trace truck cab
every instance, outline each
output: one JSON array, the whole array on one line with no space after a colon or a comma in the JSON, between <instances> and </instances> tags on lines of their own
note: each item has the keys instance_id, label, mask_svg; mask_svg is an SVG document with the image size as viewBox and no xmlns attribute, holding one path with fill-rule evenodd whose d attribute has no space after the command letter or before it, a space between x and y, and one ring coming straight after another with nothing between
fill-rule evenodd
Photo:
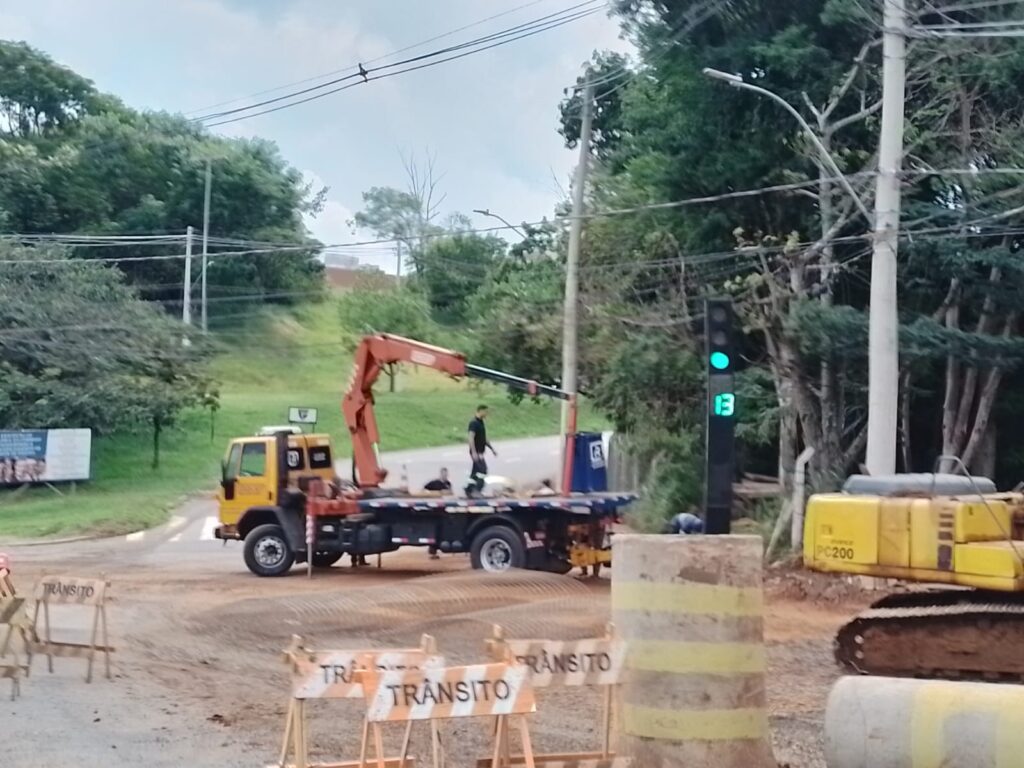
<instances>
[{"instance_id":1,"label":"truck cab","mask_svg":"<svg viewBox=\"0 0 1024 768\"><path fill-rule=\"evenodd\" d=\"M288 491L297 492L311 479L315 478L329 483L335 479L334 454L330 438L327 434L303 434L295 428L263 428L256 436L237 438L230 442L222 462L222 478L218 494L220 538L239 538L238 523L245 514L252 509L284 506Z\"/></svg>"}]
</instances>

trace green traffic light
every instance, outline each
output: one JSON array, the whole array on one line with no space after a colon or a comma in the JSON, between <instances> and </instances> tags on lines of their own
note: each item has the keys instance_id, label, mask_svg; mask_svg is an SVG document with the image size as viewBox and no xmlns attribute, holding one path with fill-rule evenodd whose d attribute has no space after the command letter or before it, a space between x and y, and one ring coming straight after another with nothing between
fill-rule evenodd
<instances>
[{"instance_id":1,"label":"green traffic light","mask_svg":"<svg viewBox=\"0 0 1024 768\"><path fill-rule=\"evenodd\" d=\"M717 370L724 370L728 368L730 364L730 358L728 354L720 351L716 351L710 354L710 365Z\"/></svg>"}]
</instances>

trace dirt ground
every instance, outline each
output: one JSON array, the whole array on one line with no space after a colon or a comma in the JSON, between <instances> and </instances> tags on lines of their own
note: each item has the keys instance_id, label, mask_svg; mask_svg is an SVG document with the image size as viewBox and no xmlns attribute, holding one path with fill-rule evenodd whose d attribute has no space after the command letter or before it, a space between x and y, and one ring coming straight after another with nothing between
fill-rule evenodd
<instances>
[{"instance_id":1,"label":"dirt ground","mask_svg":"<svg viewBox=\"0 0 1024 768\"><path fill-rule=\"evenodd\" d=\"M182 766L227 768L271 765L277 760L287 703L288 675L279 653L297 633L313 648L411 647L426 633L433 635L447 660L457 664L484 660L484 642L494 624L503 625L508 636L572 639L600 634L609 617L610 582L523 572L499 579L472 572L463 556L430 561L423 552L386 556L383 569L337 566L308 580L298 568L289 579L257 579L243 570L129 566L107 570L113 596L110 608L112 642L116 646L114 679L83 683L84 661L58 658L53 676L38 659L18 701L6 701L6 683L0 682L0 763L7 768L63 768L67 766ZM781 569L767 574L768 691L777 759L792 768L823 767L820 745L821 722L828 689L839 673L831 657L831 637L837 627L875 597L822 576ZM547 751L588 749L598 745L599 694L581 689L540 693L539 712L531 724L535 746ZM311 737L314 760L352 759L358 755L359 702L321 701L311 703ZM485 725L462 720L442 727L451 765L469 765L487 752ZM15 574L24 591L44 571L74 573L92 564L67 560L59 564L27 562ZM423 741L414 737L414 754L427 755Z\"/></svg>"}]
</instances>

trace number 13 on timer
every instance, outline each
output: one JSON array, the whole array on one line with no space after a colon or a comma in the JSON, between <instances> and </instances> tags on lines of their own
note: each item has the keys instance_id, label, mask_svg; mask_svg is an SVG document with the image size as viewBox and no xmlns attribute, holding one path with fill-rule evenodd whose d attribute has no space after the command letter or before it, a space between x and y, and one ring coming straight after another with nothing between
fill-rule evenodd
<instances>
[{"instance_id":1,"label":"number 13 on timer","mask_svg":"<svg viewBox=\"0 0 1024 768\"><path fill-rule=\"evenodd\" d=\"M713 403L713 412L715 416L729 417L733 416L735 411L735 395L731 393L721 393L715 395Z\"/></svg>"}]
</instances>

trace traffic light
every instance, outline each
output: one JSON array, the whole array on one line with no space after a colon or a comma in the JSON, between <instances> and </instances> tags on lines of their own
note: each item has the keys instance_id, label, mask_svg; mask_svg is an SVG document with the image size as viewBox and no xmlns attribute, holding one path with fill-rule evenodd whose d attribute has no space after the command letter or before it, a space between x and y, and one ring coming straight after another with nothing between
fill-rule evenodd
<instances>
[{"instance_id":1,"label":"traffic light","mask_svg":"<svg viewBox=\"0 0 1024 768\"><path fill-rule=\"evenodd\" d=\"M735 460L735 421L737 406L734 383L735 351L733 347L734 317L731 299L716 298L705 301L705 343L708 377L706 445L705 522L705 532L711 534L729 533L731 525L732 488Z\"/></svg>"}]
</instances>

